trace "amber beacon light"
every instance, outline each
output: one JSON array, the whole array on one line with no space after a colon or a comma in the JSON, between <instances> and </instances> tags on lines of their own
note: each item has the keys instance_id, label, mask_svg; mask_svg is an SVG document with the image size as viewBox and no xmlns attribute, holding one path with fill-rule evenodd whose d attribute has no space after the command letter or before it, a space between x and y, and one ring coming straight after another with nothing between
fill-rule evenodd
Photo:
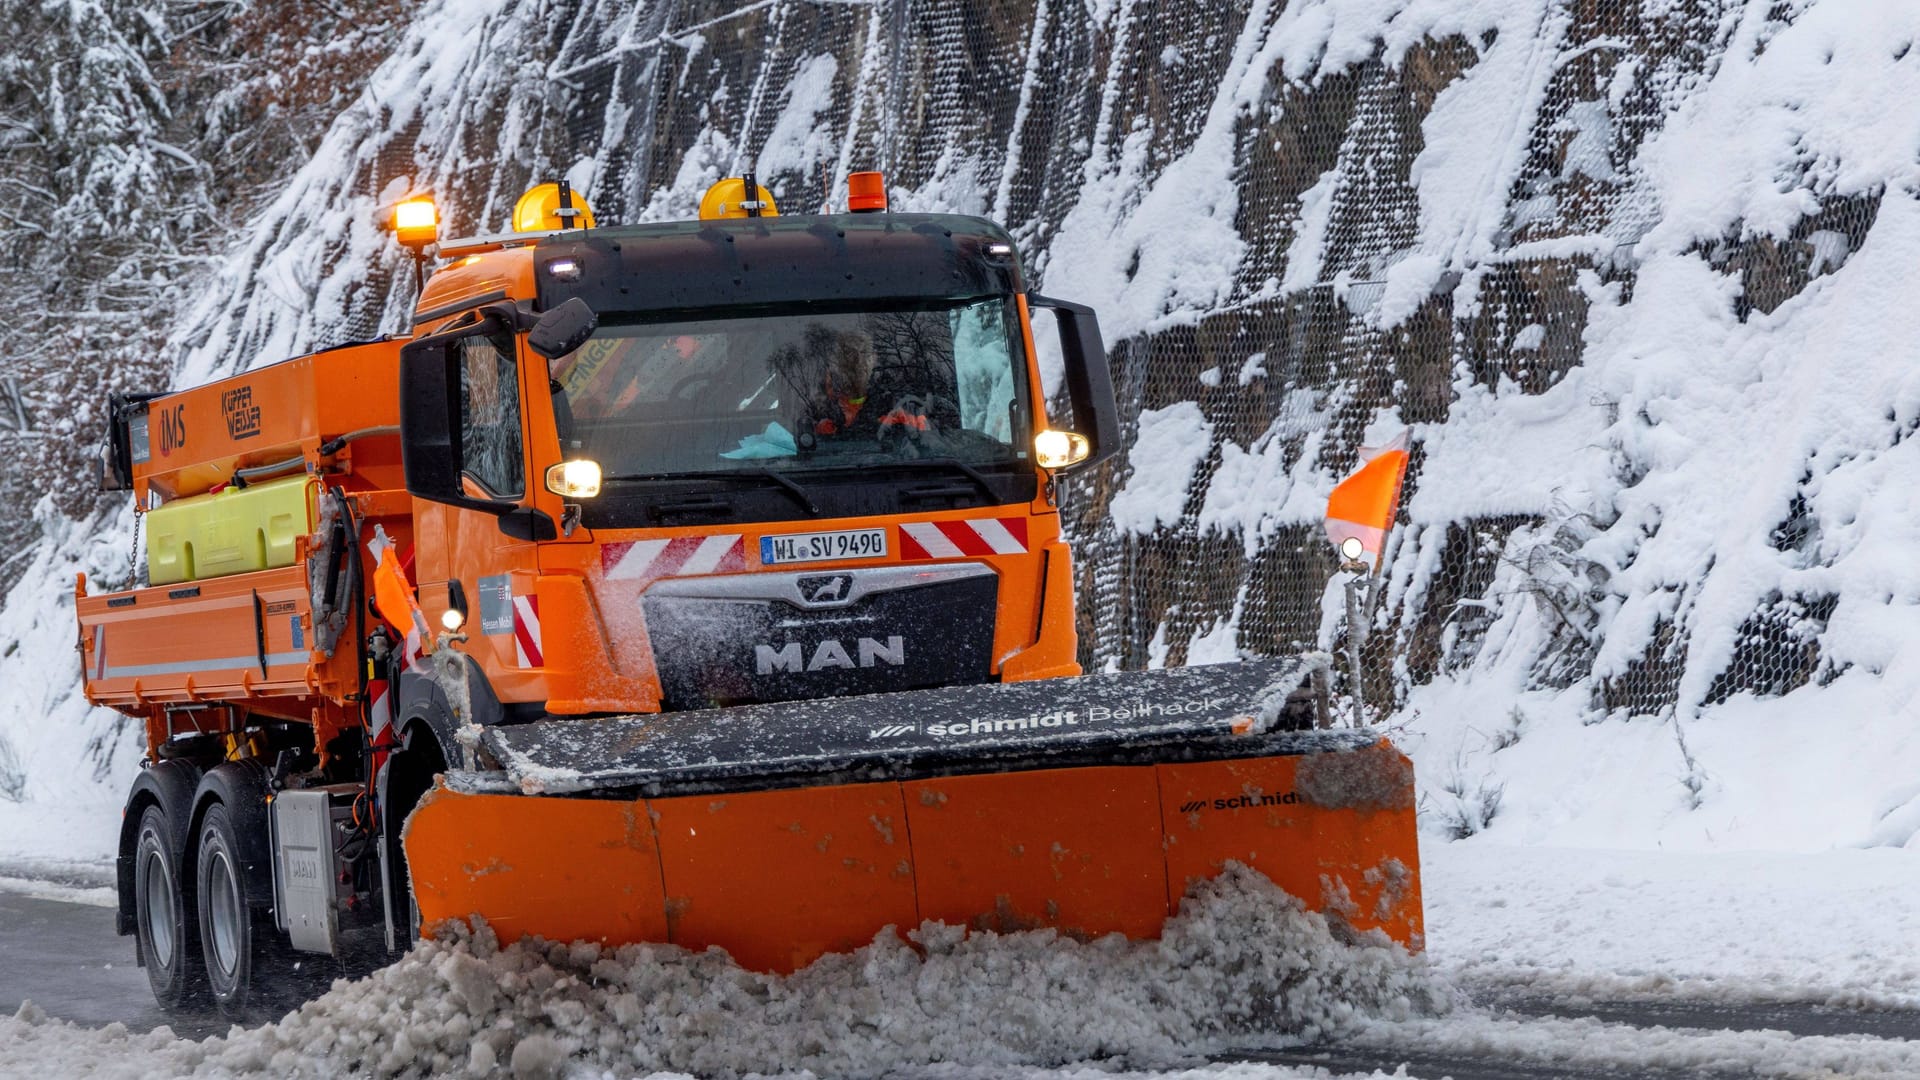
<instances>
[{"instance_id":1,"label":"amber beacon light","mask_svg":"<svg viewBox=\"0 0 1920 1080\"><path fill-rule=\"evenodd\" d=\"M884 175L876 171L851 173L848 178L848 210L857 213L882 212L888 209Z\"/></svg>"},{"instance_id":2,"label":"amber beacon light","mask_svg":"<svg viewBox=\"0 0 1920 1080\"><path fill-rule=\"evenodd\" d=\"M517 200L512 217L512 232L529 233L581 228L590 229L596 225L590 205L565 181L542 183L529 190Z\"/></svg>"},{"instance_id":3,"label":"amber beacon light","mask_svg":"<svg viewBox=\"0 0 1920 1080\"><path fill-rule=\"evenodd\" d=\"M407 199L393 206L391 217L391 226L399 243L409 248L419 249L436 242L439 223L437 208L431 198Z\"/></svg>"}]
</instances>

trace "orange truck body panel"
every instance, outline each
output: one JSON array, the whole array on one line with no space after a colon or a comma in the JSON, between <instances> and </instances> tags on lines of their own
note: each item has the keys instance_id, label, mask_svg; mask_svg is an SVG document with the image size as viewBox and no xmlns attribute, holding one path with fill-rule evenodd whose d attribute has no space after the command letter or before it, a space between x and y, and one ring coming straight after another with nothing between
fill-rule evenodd
<instances>
[{"instance_id":1,"label":"orange truck body panel","mask_svg":"<svg viewBox=\"0 0 1920 1080\"><path fill-rule=\"evenodd\" d=\"M336 662L317 656L303 644L311 638L311 604L305 565L122 593L80 597L78 605L88 692L96 704L135 705L273 698L338 698L356 682L355 663L342 652Z\"/></svg>"},{"instance_id":2,"label":"orange truck body panel","mask_svg":"<svg viewBox=\"0 0 1920 1080\"><path fill-rule=\"evenodd\" d=\"M154 402L148 421L149 450L143 462L137 452L133 468L136 502L147 506L149 490L165 500L203 493L228 480L236 469L256 467L303 455L316 459L323 440L350 432L397 423L397 340L349 347L299 357L174 393ZM394 436L353 447L351 456L337 464L366 488L401 488L399 439Z\"/></svg>"},{"instance_id":3,"label":"orange truck body panel","mask_svg":"<svg viewBox=\"0 0 1920 1080\"><path fill-rule=\"evenodd\" d=\"M89 700L147 720L150 749L173 735L206 730L204 711L210 707L313 724L321 741L361 723L359 655L350 641L330 657L316 648L306 558L296 565L89 596L83 582L76 603L84 687ZM132 477L138 507L207 493L225 484L240 470L299 460L319 464L323 442L339 435L396 424L398 342L378 342L295 358L156 399L148 410L145 446L134 447ZM411 538L398 435L390 432L356 440L328 457L327 484L348 493L364 517L382 522L399 540Z\"/></svg>"}]
</instances>

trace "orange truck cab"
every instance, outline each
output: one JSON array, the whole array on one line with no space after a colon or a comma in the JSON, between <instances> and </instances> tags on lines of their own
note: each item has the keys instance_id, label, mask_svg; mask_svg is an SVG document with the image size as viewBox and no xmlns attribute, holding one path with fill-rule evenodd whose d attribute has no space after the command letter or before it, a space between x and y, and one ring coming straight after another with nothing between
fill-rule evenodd
<instances>
[{"instance_id":1,"label":"orange truck cab","mask_svg":"<svg viewBox=\"0 0 1920 1080\"><path fill-rule=\"evenodd\" d=\"M948 215L849 214L728 219L598 229L456 256L421 299L421 335L401 349L399 394L421 603L430 623L465 626L464 648L502 709L557 715L672 710L1078 674L1069 555L1060 535L1054 470L1037 461L1036 442L1071 441L1049 427L1029 322L1029 305L1052 307L1081 377L1065 427L1086 431L1076 467L1111 454L1118 432L1092 311L1027 294L1011 239L990 222Z\"/></svg>"}]
</instances>

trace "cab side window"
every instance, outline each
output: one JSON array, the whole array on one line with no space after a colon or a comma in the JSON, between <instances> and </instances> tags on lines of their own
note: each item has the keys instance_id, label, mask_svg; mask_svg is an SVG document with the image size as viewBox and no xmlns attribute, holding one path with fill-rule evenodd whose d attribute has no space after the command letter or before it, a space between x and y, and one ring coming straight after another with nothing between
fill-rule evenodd
<instances>
[{"instance_id":1,"label":"cab side window","mask_svg":"<svg viewBox=\"0 0 1920 1080\"><path fill-rule=\"evenodd\" d=\"M1008 446L1024 440L1024 430L1015 430L1024 412L1015 373L1024 373L1023 346L1016 346L1007 303L994 298L951 310L949 317L961 427L985 435Z\"/></svg>"},{"instance_id":2,"label":"cab side window","mask_svg":"<svg viewBox=\"0 0 1920 1080\"><path fill-rule=\"evenodd\" d=\"M519 498L524 492L524 466L517 371L513 339L503 333L464 339L459 345L460 389L459 393L461 466L463 474L496 498Z\"/></svg>"}]
</instances>

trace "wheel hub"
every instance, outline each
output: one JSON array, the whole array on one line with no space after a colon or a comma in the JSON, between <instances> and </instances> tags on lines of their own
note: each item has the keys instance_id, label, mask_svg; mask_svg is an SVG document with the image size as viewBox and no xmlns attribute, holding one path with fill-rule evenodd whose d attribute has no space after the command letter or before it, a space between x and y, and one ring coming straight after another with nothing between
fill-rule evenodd
<instances>
[{"instance_id":1,"label":"wheel hub","mask_svg":"<svg viewBox=\"0 0 1920 1080\"><path fill-rule=\"evenodd\" d=\"M231 975L237 970L241 910L236 879L225 851L217 850L211 854L207 878L211 937L213 945L214 958L223 974Z\"/></svg>"},{"instance_id":2,"label":"wheel hub","mask_svg":"<svg viewBox=\"0 0 1920 1080\"><path fill-rule=\"evenodd\" d=\"M149 850L146 855L145 876L145 910L147 935L153 950L155 963L164 968L170 966L173 953L173 913L171 872L166 859L159 851Z\"/></svg>"}]
</instances>

